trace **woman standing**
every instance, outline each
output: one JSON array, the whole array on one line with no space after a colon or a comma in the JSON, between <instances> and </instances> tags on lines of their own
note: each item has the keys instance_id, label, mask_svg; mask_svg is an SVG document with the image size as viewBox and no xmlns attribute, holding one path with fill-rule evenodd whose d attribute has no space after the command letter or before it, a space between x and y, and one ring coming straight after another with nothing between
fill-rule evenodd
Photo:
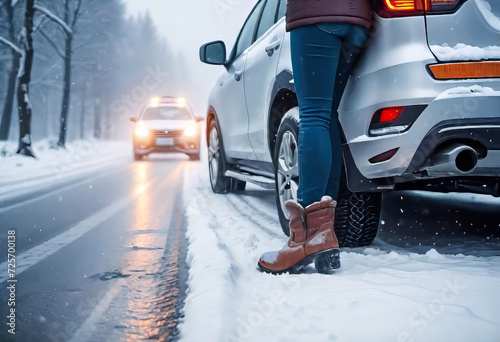
<instances>
[{"instance_id":1,"label":"woman standing","mask_svg":"<svg viewBox=\"0 0 500 342\"><path fill-rule=\"evenodd\" d=\"M339 246L333 227L342 166L341 136L337 110L354 63L367 38L367 34L372 18L370 0L288 0L286 15L286 30L290 31L291 53L295 87L298 100L300 116L298 152L300 185L298 191L298 201L287 201L286 206L290 216L290 238L287 244L281 251L263 253L258 263L260 270L270 273L296 272L314 261L318 272L327 273L340 267Z\"/></svg>"}]
</instances>

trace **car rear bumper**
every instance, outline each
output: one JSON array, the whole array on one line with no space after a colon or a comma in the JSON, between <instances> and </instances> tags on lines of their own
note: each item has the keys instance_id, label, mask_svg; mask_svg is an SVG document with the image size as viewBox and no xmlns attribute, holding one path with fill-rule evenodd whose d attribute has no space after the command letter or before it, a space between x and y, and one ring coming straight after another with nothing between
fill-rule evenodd
<instances>
[{"instance_id":1,"label":"car rear bumper","mask_svg":"<svg viewBox=\"0 0 500 342\"><path fill-rule=\"evenodd\" d=\"M383 189L393 187L395 183L409 181L415 179L463 176L500 177L500 137L500 78L492 78L457 80L436 80L429 73L427 66L438 63L428 46L424 19L420 17L385 19L377 17L377 25L383 27L364 50L348 83L339 110L339 117L345 137L344 151L345 159L351 178L350 183L361 189ZM465 144L482 150L475 168L466 174L457 174L452 170L441 172L422 172L429 168L426 163L438 149L454 142ZM415 117L407 130L397 133L374 136L370 131L374 114L381 108L418 106L424 110ZM374 158L388 152L389 158Z\"/></svg>"},{"instance_id":2,"label":"car rear bumper","mask_svg":"<svg viewBox=\"0 0 500 342\"><path fill-rule=\"evenodd\" d=\"M486 156L478 161L478 167L469 175L500 175L500 158L495 158L500 150L500 91L491 91L491 88L479 88L484 92L473 92L466 89L459 89L457 94L453 94L455 88L444 91L433 100L429 104L412 125L408 131L398 134L389 134L375 137L369 135L369 123L364 125L364 131L357 138L346 140L355 163L357 168L364 177L370 179L408 175L422 170L419 169L438 147L448 142L454 141L468 145L479 145L487 150ZM373 163L369 160L380 154L394 149L398 149L395 155L387 161ZM407 101L414 102L414 98ZM450 172L449 176L456 175ZM500 89L499 83L496 89Z\"/></svg>"}]
</instances>

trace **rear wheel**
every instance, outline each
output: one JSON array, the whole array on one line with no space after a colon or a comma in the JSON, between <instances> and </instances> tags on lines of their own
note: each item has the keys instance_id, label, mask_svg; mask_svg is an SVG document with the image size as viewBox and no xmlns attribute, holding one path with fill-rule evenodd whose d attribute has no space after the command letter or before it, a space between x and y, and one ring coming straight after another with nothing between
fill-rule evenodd
<instances>
[{"instance_id":1,"label":"rear wheel","mask_svg":"<svg viewBox=\"0 0 500 342\"><path fill-rule=\"evenodd\" d=\"M343 168L335 219L335 232L338 238L341 247L357 247L370 245L376 237L378 231L381 209L381 193L369 192L371 193L353 193L348 188L344 170Z\"/></svg>"},{"instance_id":2,"label":"rear wheel","mask_svg":"<svg viewBox=\"0 0 500 342\"><path fill-rule=\"evenodd\" d=\"M357 247L371 244L378 231L381 207L381 193L352 193L348 188L344 169L343 168L335 221L335 231L341 247ZM299 117L297 108L293 108L284 115L277 135L274 156L276 188L276 202L281 226L285 234L289 236L289 216L285 206L286 201L290 199L296 200L299 183L298 162L298 149Z\"/></svg>"},{"instance_id":3,"label":"rear wheel","mask_svg":"<svg viewBox=\"0 0 500 342\"><path fill-rule=\"evenodd\" d=\"M208 163L211 186L214 193L227 193L231 187L231 179L225 176L226 164L225 156L220 136L220 131L216 120L212 120L210 123L208 146Z\"/></svg>"}]
</instances>

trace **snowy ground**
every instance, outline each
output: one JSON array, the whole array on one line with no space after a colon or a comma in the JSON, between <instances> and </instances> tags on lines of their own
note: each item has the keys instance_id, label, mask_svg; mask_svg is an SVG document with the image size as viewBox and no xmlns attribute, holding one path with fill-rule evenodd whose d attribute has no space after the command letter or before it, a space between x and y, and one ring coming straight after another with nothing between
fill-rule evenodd
<instances>
[{"instance_id":1,"label":"snowy ground","mask_svg":"<svg viewBox=\"0 0 500 342\"><path fill-rule=\"evenodd\" d=\"M184 200L188 222L188 240L189 288L184 311L185 317L180 326L181 341L449 341L498 341L500 328L500 251L484 243L471 247L465 252L460 239L450 240L445 249L434 249L430 243L427 247L409 249L384 241L381 233L372 246L367 248L344 249L341 255L342 268L333 275L320 275L310 265L305 274L274 276L258 272L255 266L259 257L264 251L281 249L286 240L279 225L272 193L252 187L241 194L215 195L210 188L205 162L188 165L185 172ZM487 197L468 195L467 200L488 203L500 206L500 200ZM436 235L441 227L439 222L435 224ZM391 232L381 232L392 237Z\"/></svg>"},{"instance_id":2,"label":"snowy ground","mask_svg":"<svg viewBox=\"0 0 500 342\"><path fill-rule=\"evenodd\" d=\"M281 248L286 241L278 222L273 192L250 186L240 194L214 195L210 188L205 160L187 163L182 166L185 170L183 198L187 223L189 279L183 319L179 327L181 341L452 341L497 341L500 333L500 243L498 239L500 223L500 199L476 195L411 194L418 205L405 206L407 193L397 194L392 211L387 210L377 239L370 248L344 249L341 255L342 268L332 275L320 275L310 265L305 274L273 276L257 272L256 263L262 252ZM45 141L34 146L39 160L15 156L0 157L0 201L14 192L34 190L32 185L49 187L52 183L80 178L87 173L106 172L106 166L128 165L132 159L130 143L89 141L70 144L67 150L51 151ZM473 211L481 207L488 207L495 213L487 217L466 217L465 207ZM467 236L465 226L478 232L487 226L497 233L480 238ZM453 203L442 216L441 208L422 204L431 201ZM116 223L117 230L131 220L126 216ZM158 212L152 209L151 217L159 220ZM149 163L139 163L140 169L148 167ZM15 151L14 144L7 151ZM491 217L495 222L487 222Z\"/></svg>"},{"instance_id":3,"label":"snowy ground","mask_svg":"<svg viewBox=\"0 0 500 342\"><path fill-rule=\"evenodd\" d=\"M18 195L24 191L32 192L38 188L59 182L67 181L108 166L115 165L120 162L132 160L132 147L130 142L104 141L91 139L68 143L66 149L53 149L49 141L45 140L34 143L34 152L38 159L26 157L16 154L17 144L13 142L3 143L0 147L0 200L14 194Z\"/></svg>"}]
</instances>

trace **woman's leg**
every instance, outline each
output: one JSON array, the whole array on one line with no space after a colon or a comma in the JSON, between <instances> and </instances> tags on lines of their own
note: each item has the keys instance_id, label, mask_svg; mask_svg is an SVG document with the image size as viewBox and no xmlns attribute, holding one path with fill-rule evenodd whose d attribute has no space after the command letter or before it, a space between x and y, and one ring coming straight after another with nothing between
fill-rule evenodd
<instances>
[{"instance_id":1,"label":"woman's leg","mask_svg":"<svg viewBox=\"0 0 500 342\"><path fill-rule=\"evenodd\" d=\"M300 185L298 191L298 202L305 207L321 199L326 193L331 172L332 160L331 120L332 116L332 99L339 60L341 53L341 39L329 33L314 25L310 25L291 30L291 47L292 63L294 71L294 82L297 95L300 113L299 145L298 149ZM342 152L335 151L337 158ZM338 30L342 30L341 23Z\"/></svg>"},{"instance_id":2,"label":"woman's leg","mask_svg":"<svg viewBox=\"0 0 500 342\"><path fill-rule=\"evenodd\" d=\"M337 75L334 88L332 100L332 117L330 125L330 132L332 156L332 162L329 179L327 185L326 194L337 200L339 191L341 174L343 162L342 151L342 140L340 126L338 119L338 109L347 83L351 74L354 65L359 54L367 39L367 30L361 26L353 25L349 25L349 29L343 32L341 52L337 69Z\"/></svg>"},{"instance_id":3,"label":"woman's leg","mask_svg":"<svg viewBox=\"0 0 500 342\"><path fill-rule=\"evenodd\" d=\"M259 269L265 272L277 274L284 272L297 272L314 259L315 266L319 272L328 273L340 267L338 240L334 231L335 204L331 197L323 197L326 193L329 181L335 181L338 187L339 178L342 161L340 134L335 105L334 95L342 43L340 37L346 37L350 30L350 24L335 24L324 26L306 26L291 31L291 46L295 85L300 111L299 145L298 149L299 159L300 184L298 192L298 200L301 206L294 202L287 202L287 209L290 215L290 240L280 251L264 253L259 260L258 265ZM347 79L337 79L342 89ZM332 121L332 107L335 113ZM345 67L341 62L340 67Z\"/></svg>"}]
</instances>

